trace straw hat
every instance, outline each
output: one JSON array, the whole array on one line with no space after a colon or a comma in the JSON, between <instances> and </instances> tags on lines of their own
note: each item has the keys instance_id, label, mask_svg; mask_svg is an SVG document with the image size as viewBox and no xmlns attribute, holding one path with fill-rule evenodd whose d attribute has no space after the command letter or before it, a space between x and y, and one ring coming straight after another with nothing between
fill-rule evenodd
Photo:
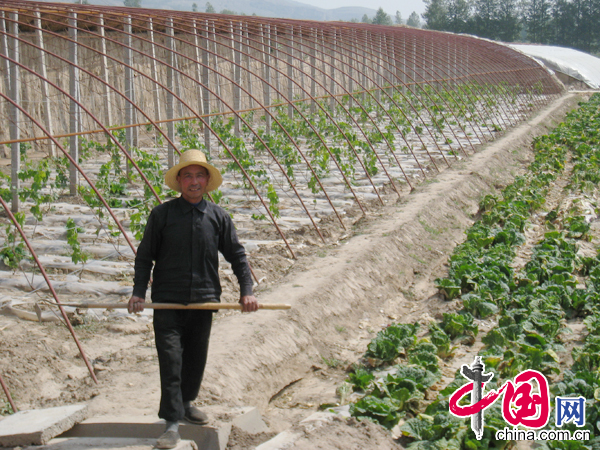
<instances>
[{"instance_id":1,"label":"straw hat","mask_svg":"<svg viewBox=\"0 0 600 450\"><path fill-rule=\"evenodd\" d=\"M199 165L206 168L210 176L207 188L207 193L216 189L222 184L222 177L220 171L216 168L208 163L205 155L202 151L195 149L189 149L181 154L179 163L168 170L165 175L165 183L172 189L181 193L181 188L177 179L180 170L191 165Z\"/></svg>"}]
</instances>

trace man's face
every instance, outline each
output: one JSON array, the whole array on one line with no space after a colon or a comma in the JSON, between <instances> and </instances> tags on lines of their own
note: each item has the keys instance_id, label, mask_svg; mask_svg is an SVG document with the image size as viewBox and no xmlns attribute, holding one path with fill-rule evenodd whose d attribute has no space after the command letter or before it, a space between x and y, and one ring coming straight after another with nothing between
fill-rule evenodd
<instances>
[{"instance_id":1,"label":"man's face","mask_svg":"<svg viewBox=\"0 0 600 450\"><path fill-rule=\"evenodd\" d=\"M178 175L177 180L181 188L182 197L190 203L197 203L201 201L206 192L206 188L209 181L209 174L207 169L199 165L190 165L180 170Z\"/></svg>"}]
</instances>

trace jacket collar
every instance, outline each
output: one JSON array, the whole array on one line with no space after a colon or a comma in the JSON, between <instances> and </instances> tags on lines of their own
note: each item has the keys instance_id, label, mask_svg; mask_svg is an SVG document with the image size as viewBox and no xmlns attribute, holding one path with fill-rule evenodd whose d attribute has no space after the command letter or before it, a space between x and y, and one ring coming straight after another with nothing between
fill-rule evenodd
<instances>
[{"instance_id":1,"label":"jacket collar","mask_svg":"<svg viewBox=\"0 0 600 450\"><path fill-rule=\"evenodd\" d=\"M190 203L182 197L179 197L177 200L179 208L180 208L182 213L186 214L190 212L195 208L199 211L203 213L206 211L207 206L207 202L204 198L197 206Z\"/></svg>"}]
</instances>

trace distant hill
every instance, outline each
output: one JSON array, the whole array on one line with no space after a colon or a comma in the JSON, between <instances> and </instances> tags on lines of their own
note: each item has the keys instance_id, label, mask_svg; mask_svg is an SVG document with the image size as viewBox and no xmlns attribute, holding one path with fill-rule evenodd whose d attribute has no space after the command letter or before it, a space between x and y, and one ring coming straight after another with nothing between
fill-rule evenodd
<instances>
[{"instance_id":1,"label":"distant hill","mask_svg":"<svg viewBox=\"0 0 600 450\"><path fill-rule=\"evenodd\" d=\"M303 3L291 0L212 0L210 2L217 12L227 9L240 14L250 15L254 13L259 16L286 18L305 20L332 21L349 21L354 18L360 20L365 13L370 17L375 15L376 9L360 7L344 7L332 9L323 9ZM171 9L191 11L193 3L197 4L199 13L205 11L206 0L142 0L142 7L149 8Z\"/></svg>"},{"instance_id":2,"label":"distant hill","mask_svg":"<svg viewBox=\"0 0 600 450\"><path fill-rule=\"evenodd\" d=\"M210 0L211 4L218 13L225 9L233 11L238 14L253 15L267 17L286 18L302 20L333 21L349 21L353 19L360 21L364 14L372 18L376 13L376 9L360 7L343 7L332 9L324 9L296 1L290 0ZM192 11L192 5L196 2L199 12L205 12L206 0L141 0L141 8ZM107 6L123 6L123 0L87 0L91 5L95 4ZM74 0L62 0L68 3L78 3ZM57 0L40 0L52 2Z\"/></svg>"}]
</instances>

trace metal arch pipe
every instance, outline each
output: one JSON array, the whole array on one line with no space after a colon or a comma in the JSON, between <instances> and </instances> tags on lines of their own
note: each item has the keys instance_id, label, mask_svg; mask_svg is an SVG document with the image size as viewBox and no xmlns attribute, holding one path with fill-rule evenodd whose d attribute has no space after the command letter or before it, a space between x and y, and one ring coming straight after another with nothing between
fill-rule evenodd
<instances>
[{"instance_id":1,"label":"metal arch pipe","mask_svg":"<svg viewBox=\"0 0 600 450\"><path fill-rule=\"evenodd\" d=\"M430 35L424 35L423 44L423 48L427 50L431 50L432 56L432 60L434 56L434 52L437 50L433 43L429 44L429 39L427 39ZM475 122L476 124L482 134L483 134L476 120ZM471 143L469 138L467 137L471 146L474 150L472 143ZM433 63L434 67L437 66L437 63ZM462 46L458 48L460 48L460 50L462 50ZM436 32L432 32L430 33L434 33ZM464 128L462 131L464 132ZM456 120L456 115L455 118Z\"/></svg>"},{"instance_id":2,"label":"metal arch pipe","mask_svg":"<svg viewBox=\"0 0 600 450\"><path fill-rule=\"evenodd\" d=\"M412 124L412 123L406 114L399 108L404 117L409 121L411 127L417 136L417 137L430 158L430 160L436 169L437 171L437 166L434 161L425 144L422 140L420 136L416 131L416 126ZM406 140L404 134L400 130L397 124L394 119L390 117L390 119L394 124L405 142L408 148L411 152L423 174L425 175L424 171L420 163L412 151L410 144ZM362 93L367 93L370 97L374 101L378 104L378 106L385 110L381 104L375 97L371 91L373 89L369 89L360 82L355 80L354 78L350 77L353 81L357 82L358 85L362 87ZM425 122L420 115L417 109L409 102L407 102L419 119L427 129ZM374 124L380 133L381 131L378 127L374 122L369 116L363 106L358 101L357 103L361 109ZM366 65L362 75L368 80L373 81L371 77L366 74ZM361 63L360 60L353 58L353 61L357 63L357 65L364 65L364 63ZM390 149L394 155L397 162L404 173L404 171L397 159L396 154ZM342 85L342 89L350 95L354 95L353 93L349 93ZM430 134L431 136L439 150L440 150L434 137ZM365 134L365 137L370 145L370 142ZM316 42L314 47L316 50ZM394 103L398 108L398 106L394 101ZM386 139L389 148L390 146ZM431 131L427 128L428 132Z\"/></svg>"},{"instance_id":3,"label":"metal arch pipe","mask_svg":"<svg viewBox=\"0 0 600 450\"><path fill-rule=\"evenodd\" d=\"M319 138L323 146L327 151L340 173L346 185L352 193L363 214L365 213L365 211L355 192L331 150L320 134L314 127L313 125L292 102L290 98L287 103L294 106L294 108L304 119L307 124ZM352 144L345 134L325 109L305 90L300 87L309 97L327 116L344 137L355 154L358 160L365 171L365 173L380 201L383 205L383 201L381 198L364 165L358 156ZM276 87L271 84L266 82L263 78L257 75L253 74L263 82L267 84L277 92L284 98L287 99L287 96L282 94ZM271 69L277 71L280 75L282 72L278 68L270 67ZM253 58L252 56L246 53L241 53L249 56ZM309 74L308 76L311 80L313 79ZM394 183L389 177L392 184ZM314 79L317 83L319 82L315 79ZM259 41L251 40L255 42ZM286 78L286 74L283 74Z\"/></svg>"},{"instance_id":4,"label":"metal arch pipe","mask_svg":"<svg viewBox=\"0 0 600 450\"><path fill-rule=\"evenodd\" d=\"M420 46L426 49L431 49L432 53L432 66L434 69L439 68L439 64L434 58L435 55L434 50L438 48L432 45L434 44L429 44L430 40L432 43L433 41L431 35L436 32L426 32L429 33L425 35L426 38L430 38L432 39L423 39L424 45ZM420 66L424 73L432 75L431 73L427 68L425 64ZM433 76L431 82L435 83L439 83L441 81L447 81L447 79L436 79ZM439 95L439 92L432 83L429 83L432 89ZM454 113L452 108L449 110L456 120L457 119ZM449 105L442 96L442 100L447 107ZM416 55L412 55L413 61L415 60ZM466 136L470 143L469 136L465 133ZM476 121L475 122L478 128L479 127ZM439 52L443 51L443 49L440 49ZM466 130L462 129L463 133ZM473 147L472 143L469 144ZM422 83L416 83L420 85Z\"/></svg>"},{"instance_id":5,"label":"metal arch pipe","mask_svg":"<svg viewBox=\"0 0 600 450\"><path fill-rule=\"evenodd\" d=\"M478 92L488 91L490 93L484 95L494 95L492 92L492 87L486 80L491 80L492 85L496 86L494 90L498 91L497 85L504 82L512 82L509 80L514 79L514 72L503 72L504 76L497 70L496 66L499 66L499 62L494 56L493 52L489 52L488 58L482 58L481 40L470 37L463 37L468 45L460 49L463 53L467 52L466 58L472 61L480 62L481 67L485 70L473 74L484 79L485 83L481 86L478 82L475 86ZM490 111L489 105L485 101L484 105L493 122L499 112L495 110ZM512 110L512 114L516 116L517 112L511 104L509 99L505 95L501 94L509 108ZM506 112L504 105L500 105L502 109L508 117L510 117ZM506 128L506 122L502 116L500 117ZM512 121L509 120L508 126L512 126ZM471 43L474 49L470 52ZM504 61L506 64L508 61Z\"/></svg>"},{"instance_id":6,"label":"metal arch pipe","mask_svg":"<svg viewBox=\"0 0 600 450\"><path fill-rule=\"evenodd\" d=\"M475 59L482 62L482 58L480 58L480 51L476 49L471 50L468 44L473 43L479 44L476 40L470 39L467 37L460 36L461 39L465 41L465 45L460 46L459 49L462 53L466 52L468 61L471 62ZM475 76L482 76L487 78L490 74L494 74L497 70L490 68L490 62L489 57L487 60L483 60L483 63L479 66L484 69L483 72L472 72L467 71L469 77L471 78ZM477 85L476 87L479 93L481 92L481 88ZM494 113L492 116L492 122L494 119ZM490 87L486 85L488 88Z\"/></svg>"},{"instance_id":7,"label":"metal arch pipe","mask_svg":"<svg viewBox=\"0 0 600 450\"><path fill-rule=\"evenodd\" d=\"M144 182L151 190L156 199L160 202L162 201L151 184L143 172L120 143L91 111L62 88L48 79L41 76L33 69L20 63L15 63L21 68L38 77L39 79L48 84L77 104L81 109L87 113L89 117L99 125L104 133L114 142L125 156L134 166ZM25 44L29 42L20 38L16 38ZM42 49L35 45L31 45L35 48ZM0 55L5 59L9 60L9 58L5 58L4 55ZM57 56L51 53L50 52L51 56ZM4 33L0 30L0 35Z\"/></svg>"},{"instance_id":8,"label":"metal arch pipe","mask_svg":"<svg viewBox=\"0 0 600 450\"><path fill-rule=\"evenodd\" d=\"M48 286L55 300L59 307L62 317L74 340L92 378L97 385L98 382L95 373L71 324L54 288L34 250L21 227L4 199L0 195L0 202L11 221L18 231L28 248ZM11 404L13 411L17 411L7 390L5 390ZM1 97L8 98L2 93L0 93Z\"/></svg>"},{"instance_id":9,"label":"metal arch pipe","mask_svg":"<svg viewBox=\"0 0 600 450\"><path fill-rule=\"evenodd\" d=\"M1 374L0 375L0 383L9 403L14 413L18 412L18 410L14 403L9 390L5 383L3 378Z\"/></svg>"},{"instance_id":10,"label":"metal arch pipe","mask_svg":"<svg viewBox=\"0 0 600 450\"><path fill-rule=\"evenodd\" d=\"M371 61L378 66L381 72L388 72L393 77L393 73L381 65L378 61L381 58L371 51L370 56ZM452 129L450 129L451 133L458 142L461 149L466 157L466 153L462 144ZM382 73L380 73L381 77L393 87L394 84L389 77ZM422 88L422 91L426 96L431 103L435 105L436 103L425 89ZM430 109L425 102L421 102L430 116L430 117L434 117ZM375 82L377 89L387 94L387 91L385 91L385 86L380 85ZM432 136L440 153L445 161L445 157L438 144L436 138ZM426 81L427 85L432 89L438 94L437 90L435 88L430 81ZM425 65L423 65L418 68L425 73L429 72L428 71ZM365 37L365 48L368 48L368 41L370 40ZM450 110L451 113L458 122L458 120L451 109ZM370 39L372 42L373 38L370 33ZM388 95L393 103L394 102L392 97ZM442 112L442 117L446 120L443 113ZM441 133L443 137L444 135L443 130ZM400 71L404 73L403 69ZM446 161L447 165L449 163ZM421 85L417 83L417 85ZM446 103L443 99L442 100Z\"/></svg>"},{"instance_id":11,"label":"metal arch pipe","mask_svg":"<svg viewBox=\"0 0 600 450\"><path fill-rule=\"evenodd\" d=\"M255 191L255 192L265 207L274 224L280 233L280 234L288 247L293 256L293 252L289 246L285 237L279 228L270 211L266 205L265 203L253 182L249 180ZM211 131L217 138L224 147L229 151L228 147L227 146L217 134L212 129L209 124L205 122L203 118L197 114L195 114ZM364 214L364 209L363 207L347 179L345 179L345 177L342 172L342 176L343 175L347 185L352 192L357 202ZM241 166L237 158L234 158L237 164L243 172L244 176L248 179L249 178L247 173L246 172ZM191 109L185 102L183 102L177 95L173 94L182 104L186 104L186 105L190 111L193 111L192 107ZM181 73L179 70L168 65L161 61L160 60L161 64L171 67L178 72ZM145 76L146 75L142 73L134 69L132 69L139 73L143 76ZM209 89L214 96L218 97L213 91ZM337 162L334 158L333 155L330 156L333 158L337 165ZM124 48L123 44L117 42L117 44L123 46ZM323 145L327 147L325 142L323 140ZM342 225L345 229L345 227L342 221ZM116 58L113 58L109 56L109 58L114 59ZM117 60L120 63L124 65L123 63ZM138 52L138 50L134 49L136 52ZM209 69L213 70L215 69L213 69L209 67ZM147 55L143 55L147 57L149 56ZM184 55L180 55L184 57L186 56ZM331 155L329 148L328 150ZM132 10L136 12L138 11ZM195 80L192 81L196 82ZM320 181L319 182L321 185ZM341 217L340 220L341 222Z\"/></svg>"},{"instance_id":12,"label":"metal arch pipe","mask_svg":"<svg viewBox=\"0 0 600 450\"><path fill-rule=\"evenodd\" d=\"M334 162L343 178L346 185L352 193L363 214L366 213L362 205L350 183L338 163L331 150L318 131L314 127L312 124L289 99L288 103L293 105L294 109L303 117L305 121L308 125L319 138L324 147L327 151L331 158ZM269 84L270 87L280 94L282 93L273 85ZM255 76L263 82L267 82L262 78L257 75L253 74ZM338 130L343 134L350 145L352 145L342 131L343 130ZM331 122L339 129L339 127L335 121ZM378 189L374 189L381 201L381 199L377 190ZM275 68L270 67L280 73L283 73ZM311 95L307 93L313 101L315 100ZM330 117L324 109L318 106ZM283 98L287 98L288 96L282 95ZM253 58L252 56L245 53L242 53L249 56ZM264 106L262 107L268 109L268 108ZM254 42L258 41L252 40ZM319 102L315 102L317 104Z\"/></svg>"},{"instance_id":13,"label":"metal arch pipe","mask_svg":"<svg viewBox=\"0 0 600 450\"><path fill-rule=\"evenodd\" d=\"M314 227L324 243L324 239L319 229L296 189L294 185L285 172L277 159L264 141L237 112L233 111L231 112L239 117L249 128L267 149L272 157L276 162L292 188L295 192L302 205L312 222ZM185 102L178 96L173 95L194 114L196 118L200 119L207 128L213 133L228 152L231 153L228 147L204 119L204 118L197 113ZM273 222L285 242L288 243L282 232L279 228L275 220L255 186L254 185L255 192L265 207ZM192 80L192 82L199 84L203 87L205 86L180 70L157 59L154 59L171 68L186 77ZM242 167L237 158L233 158L242 171L245 178L249 179L247 172ZM212 89L207 88L208 91L229 107ZM345 227L336 209L332 206L344 228ZM176 54L187 59L191 59L179 52L173 52ZM149 55L141 54L146 57L153 58ZM288 244L288 248L293 255L293 252ZM191 60L195 62L199 64L196 60ZM249 180L253 186L254 183ZM191 45L188 41L186 44ZM139 53L135 48L134 50ZM123 44L119 43L117 44L121 45Z\"/></svg>"},{"instance_id":14,"label":"metal arch pipe","mask_svg":"<svg viewBox=\"0 0 600 450\"><path fill-rule=\"evenodd\" d=\"M322 241L326 242L313 218L297 190L294 184L285 171L277 158L263 139L240 114L212 90L207 88L222 103L231 110L230 114L233 114L247 126L255 136L267 150L273 159L295 193L300 203L312 222L314 227ZM314 169L310 165L304 156L293 138L289 134L274 115L242 86L227 76L219 73L219 75L226 79L246 93L261 105L262 109L273 118L302 156L310 169L314 173ZM321 183L320 179L314 174L318 181L322 188L325 195L344 229L346 228L342 220ZM200 62L193 60L180 52L174 52L178 55L184 58L189 59L198 64L204 67ZM192 80L195 83L204 88L203 84L181 72L185 76ZM193 43L181 40L179 40L190 46L197 47Z\"/></svg>"},{"instance_id":15,"label":"metal arch pipe","mask_svg":"<svg viewBox=\"0 0 600 450\"><path fill-rule=\"evenodd\" d=\"M58 147L69 160L88 183L105 207L118 227L134 254L136 254L136 250L120 222L117 218L112 209L98 190L93 182L88 177L80 166L64 148L62 145L58 144ZM30 120L57 145L58 141L48 133L48 131L23 108L3 93L0 91L0 96L1 96L14 106L18 108Z\"/></svg>"},{"instance_id":16,"label":"metal arch pipe","mask_svg":"<svg viewBox=\"0 0 600 450\"><path fill-rule=\"evenodd\" d=\"M332 98L336 98L337 103L341 104L346 114L361 131L367 142L373 151L375 151L367 135L360 125L348 110L341 102L337 101L337 96L330 93ZM411 153L423 175L425 176L424 170L415 154L414 153L410 145L406 140L406 138L399 128L394 119L388 115L396 127L407 147ZM398 165L412 191L413 187L404 170L404 169L398 160L396 154L394 153L390 144L386 138L386 142ZM357 102L358 106L365 115L374 125L380 134L385 137L377 125L368 114L363 105L359 102ZM362 92L366 92L376 101L371 92L352 76L347 75L349 79L355 82L364 89ZM347 90L344 85L336 81L334 82L339 85L340 85L343 91L351 97L355 94ZM385 170L385 166L376 153L378 160ZM405 119L409 120L405 113L400 108L400 111L405 118ZM411 129L416 132L414 125L409 121ZM353 61L360 63L357 59L352 58ZM419 138L423 146L425 146L420 137ZM379 102L379 106L383 108Z\"/></svg>"},{"instance_id":17,"label":"metal arch pipe","mask_svg":"<svg viewBox=\"0 0 600 450\"><path fill-rule=\"evenodd\" d=\"M422 146L425 150L430 158L430 160L436 169L439 170L435 161L429 152L425 144L416 130L416 126L412 124L410 120L390 95L386 92L388 96L394 104L401 112L406 119L411 123L411 127L417 136ZM435 138L427 126L426 123L421 116L418 110L408 101L407 103L415 113L427 130L434 143L440 152L441 154L441 150L438 145ZM367 93L374 102L384 111L386 110L383 106L373 94L372 91L373 89L369 89L360 82L356 82L363 88L362 92ZM410 144L407 142L394 119L388 114L388 116L399 132L403 137L403 139L407 145L410 150ZM366 74L366 66L358 60L355 59L358 65L362 65L365 66L365 69L362 75L374 84L375 84L371 77ZM379 132L381 131L375 122L367 115ZM395 155L391 149L391 144L386 140L388 146L394 155ZM365 109L361 105L361 109L366 113ZM424 172L422 168L419 163L419 165L424 175ZM375 88L374 90L381 90L381 88ZM406 99L404 95L401 93L404 99ZM360 105L360 101L356 103ZM396 157L396 160L400 166L399 163ZM413 156L416 158L413 152ZM420 102L424 105L425 107L424 103Z\"/></svg>"},{"instance_id":18,"label":"metal arch pipe","mask_svg":"<svg viewBox=\"0 0 600 450\"><path fill-rule=\"evenodd\" d=\"M320 108L330 121L344 137L363 169L367 177L379 199L383 205L383 202L376 187L373 182L369 173L359 156L354 146L345 133L339 126L335 120L327 110L318 103L314 97L305 90L303 89L307 96ZM394 189L399 194L399 192L392 178L387 171L387 169L376 152L363 129L340 101L335 96L331 95L327 97L335 98L333 99L339 104L365 137L366 140L376 156ZM304 73L309 79L313 80L328 93L330 91L315 78L308 74ZM334 156L332 154L331 156L341 173L345 177ZM277 52L296 58L293 56L286 52L280 50ZM306 122L311 125L311 128L320 136L312 126L309 120L305 118ZM283 73L277 69L279 68L271 68L279 73ZM324 145L324 147L328 145L320 138ZM410 186L410 183L406 177L405 178ZM308 63L311 68L313 64ZM282 97L287 99L287 95ZM291 104L291 99L287 101ZM285 73L284 77L288 77ZM318 67L314 66L316 70ZM280 92L275 88L279 94ZM331 153L328 148L329 153Z\"/></svg>"},{"instance_id":19,"label":"metal arch pipe","mask_svg":"<svg viewBox=\"0 0 600 450\"><path fill-rule=\"evenodd\" d=\"M277 224L275 220L270 211L252 180L250 180L248 175L241 165L238 160L234 156L234 160L250 183L261 201L279 232L281 236L293 257L295 258L295 255L283 233ZM121 223L117 221L112 212L112 210L108 209L115 220L124 236L135 253L135 250L131 242L125 232L122 228ZM229 151L227 146L208 124L204 123L212 132L226 149ZM169 90L163 86L163 88L173 95L183 104L191 111L194 111L174 93ZM159 129L147 115L134 103L130 102L139 111L149 120L152 122L155 128ZM90 76L99 80L103 83L103 81L90 72L80 67L78 68ZM137 71L134 67L128 66L130 68L141 75L148 77L143 72ZM83 47L87 48L93 51L96 51L89 47L82 44L77 44ZM125 66L123 63L110 56L106 55L110 58L117 61ZM52 55L64 61L65 59L57 55ZM109 208L107 204L101 196L101 199L107 208ZM124 95L115 89L113 90L120 95ZM161 130L161 132L169 142L171 142L169 138L164 135ZM79 167L77 170L85 176ZM204 122L197 113L196 116ZM99 196L99 192L94 188ZM173 147L177 150L175 146L173 143ZM67 38L63 38L63 39L71 40Z\"/></svg>"},{"instance_id":20,"label":"metal arch pipe","mask_svg":"<svg viewBox=\"0 0 600 450\"><path fill-rule=\"evenodd\" d=\"M324 243L325 241L319 229L292 182L281 166L281 165L262 138L260 137L238 113L234 111L233 113L237 115L252 131L255 135L268 150L271 155L276 162L281 171L288 181L290 185L295 192L298 198L313 224L314 228ZM249 178L249 176L235 157L234 160L241 170L244 176L253 186L255 192L265 207L273 222L285 242L288 246L288 248L293 256L293 252L287 243L287 240L280 229L253 182ZM174 96L194 114L196 118L200 119L205 126L212 132L227 151L233 156L230 150L220 137L205 120L177 95L173 94ZM154 59L169 67L203 87L204 86L183 72L176 68L167 64L162 61ZM208 88L206 89L222 101L212 89ZM173 52L176 54L186 58L188 57L179 52ZM143 54L146 57L151 58L151 56ZM226 106L230 106L224 102L223 102ZM157 81L156 83L160 85Z\"/></svg>"},{"instance_id":21,"label":"metal arch pipe","mask_svg":"<svg viewBox=\"0 0 600 450\"><path fill-rule=\"evenodd\" d=\"M387 91L385 86L382 86L373 81L376 86L376 90L380 92L382 92L387 95L392 103L399 109L400 109L398 104L397 104L393 98ZM381 72L385 71L386 69L378 62L375 60L377 59L373 53L370 53L370 60L381 69ZM383 80L389 82L390 86L394 86L394 83L386 76L381 73L380 72L380 76L384 79ZM430 132L430 134L442 156L445 160L445 157L442 152L437 143L437 141L434 136L433 137ZM400 133L401 133L400 129L391 115L388 115L388 116L392 122L396 127ZM423 105L431 116L433 116L433 115L426 104L422 102ZM375 96L374 100L379 104L379 106L383 108L383 106ZM459 140L459 144L460 146L462 151L466 154L462 145ZM428 94L426 92L426 94L433 104L435 104ZM369 47L367 46L368 42L365 42L365 48ZM424 125L426 125L426 123L421 119ZM458 138L455 134L454 136L458 141ZM387 71L392 75L393 75L389 70ZM400 94L404 97L402 93ZM366 41L369 41L366 39L365 37ZM405 118L407 118L406 115ZM430 131L429 128L428 131ZM401 71L404 73L402 70ZM420 113L419 116L420 118Z\"/></svg>"},{"instance_id":22,"label":"metal arch pipe","mask_svg":"<svg viewBox=\"0 0 600 450\"><path fill-rule=\"evenodd\" d=\"M494 123L497 120L496 117L497 112L492 112L489 116ZM476 51L475 54L476 55L470 54L470 59L472 60L476 58L478 58L479 55ZM476 84L475 88L477 92L481 93L481 89ZM482 61L482 67L486 67L487 65L485 61ZM463 52L462 46L459 47L459 52ZM484 103L483 107L487 109L488 104ZM493 138L493 133L489 130L488 130L488 131ZM500 108L504 109L502 104L500 104ZM490 70L486 69L485 68L487 74L488 71ZM502 118L502 114L500 114L501 119L503 120ZM433 44L430 46L433 47Z\"/></svg>"},{"instance_id":23,"label":"metal arch pipe","mask_svg":"<svg viewBox=\"0 0 600 450\"><path fill-rule=\"evenodd\" d=\"M387 173L385 166L375 151L372 144L369 139L367 135L362 128L346 108L337 98L338 97L334 95L325 87L322 88L331 95L329 95L326 97L334 98L337 103L342 106L342 107L346 113L352 120L355 124L361 131L370 147L375 153L379 162ZM367 113L363 106L358 102L357 103L360 108L365 114L373 124L374 126L383 137L388 145L388 147L394 156L407 181L408 185L412 187L401 165L398 161L396 156L392 149L391 145L385 136L381 131L378 126ZM350 92L341 84L335 80L334 80L335 83L339 85L346 94L351 96L355 94ZM365 88L363 92L367 92L375 101L377 101L374 97L370 91ZM408 148L410 149L410 146L402 133L400 133ZM420 169L423 170L417 158L413 152L413 155ZM318 70L328 77L326 71L319 70L315 65L315 69ZM312 80L314 78L310 75L304 73L308 78ZM333 120L329 114L325 110L325 112L331 120ZM307 44L307 47L316 49L316 42L314 47L309 47ZM383 110L383 106L379 103L378 104ZM349 77L354 81L356 81L353 77ZM312 67L312 64L306 63L311 67ZM319 86L323 86L322 85L319 81ZM356 83L362 86L360 82ZM411 124L411 128L415 128ZM393 121L393 118L390 119Z\"/></svg>"}]
</instances>

